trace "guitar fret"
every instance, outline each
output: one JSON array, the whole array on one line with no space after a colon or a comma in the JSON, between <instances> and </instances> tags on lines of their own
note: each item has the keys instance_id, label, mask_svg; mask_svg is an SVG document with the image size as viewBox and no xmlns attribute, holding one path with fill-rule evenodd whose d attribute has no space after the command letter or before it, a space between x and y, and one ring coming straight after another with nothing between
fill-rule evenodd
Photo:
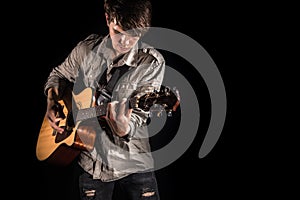
<instances>
[{"instance_id":1,"label":"guitar fret","mask_svg":"<svg viewBox=\"0 0 300 200\"><path fill-rule=\"evenodd\" d=\"M106 108L107 104L100 104L102 105L98 105L96 108L96 114L97 116L101 116L106 114Z\"/></svg>"},{"instance_id":2,"label":"guitar fret","mask_svg":"<svg viewBox=\"0 0 300 200\"><path fill-rule=\"evenodd\" d=\"M106 112L106 110L104 106L103 105L99 105L99 106L88 108L86 108L78 110L77 116L76 117L76 121L81 121L92 118L100 116L105 114Z\"/></svg>"},{"instance_id":3,"label":"guitar fret","mask_svg":"<svg viewBox=\"0 0 300 200\"><path fill-rule=\"evenodd\" d=\"M77 117L76 116L76 121L80 121L95 117L96 117L96 113L95 108L84 108L86 109L82 109L78 110Z\"/></svg>"}]
</instances>

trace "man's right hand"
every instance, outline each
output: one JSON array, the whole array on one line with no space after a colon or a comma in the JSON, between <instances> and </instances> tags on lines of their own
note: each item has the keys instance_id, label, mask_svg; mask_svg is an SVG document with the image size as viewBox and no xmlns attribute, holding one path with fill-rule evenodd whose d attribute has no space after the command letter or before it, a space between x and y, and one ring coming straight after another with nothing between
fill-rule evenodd
<instances>
[{"instance_id":1,"label":"man's right hand","mask_svg":"<svg viewBox=\"0 0 300 200\"><path fill-rule=\"evenodd\" d=\"M62 121L62 117L57 114L61 112L59 109L61 109L60 106L60 105L57 100L58 93L57 89L51 88L48 91L47 102L47 106L46 115L49 122L49 125L55 130L60 133L63 133L64 129L59 126L59 123L61 119Z\"/></svg>"}]
</instances>

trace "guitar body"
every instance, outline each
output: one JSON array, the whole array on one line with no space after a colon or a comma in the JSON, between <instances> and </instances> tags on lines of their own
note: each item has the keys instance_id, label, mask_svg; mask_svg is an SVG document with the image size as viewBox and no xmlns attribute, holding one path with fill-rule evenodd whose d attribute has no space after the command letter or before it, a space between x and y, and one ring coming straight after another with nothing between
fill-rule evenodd
<instances>
[{"instance_id":1,"label":"guitar body","mask_svg":"<svg viewBox=\"0 0 300 200\"><path fill-rule=\"evenodd\" d=\"M76 103L77 109L89 108L91 106L92 94L92 88L87 88L81 92L77 95L70 92L71 95L66 95L69 97L59 101L59 102L63 107L62 111L65 116L65 118L59 122L59 126L65 127L65 131L61 134L52 129L48 121L47 116L44 117L40 130L37 142L36 149L36 155L38 160L42 161L46 160L52 164L61 165L67 165L71 163L77 156L81 151L89 147L82 142L80 138L76 133L77 128L82 121L79 121L74 123L72 113L72 103ZM73 97L74 102L69 96Z\"/></svg>"}]
</instances>

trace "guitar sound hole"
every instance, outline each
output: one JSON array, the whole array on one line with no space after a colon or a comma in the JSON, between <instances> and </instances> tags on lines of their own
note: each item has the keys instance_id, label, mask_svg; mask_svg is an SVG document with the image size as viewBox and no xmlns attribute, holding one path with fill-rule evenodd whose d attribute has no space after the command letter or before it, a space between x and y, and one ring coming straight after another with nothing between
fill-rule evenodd
<instances>
[{"instance_id":1,"label":"guitar sound hole","mask_svg":"<svg viewBox=\"0 0 300 200\"><path fill-rule=\"evenodd\" d=\"M58 133L56 133L55 142L58 143L64 140L68 137L69 137L72 132L72 128L69 127L65 128L67 127L62 127L64 128L64 132L62 134Z\"/></svg>"}]
</instances>

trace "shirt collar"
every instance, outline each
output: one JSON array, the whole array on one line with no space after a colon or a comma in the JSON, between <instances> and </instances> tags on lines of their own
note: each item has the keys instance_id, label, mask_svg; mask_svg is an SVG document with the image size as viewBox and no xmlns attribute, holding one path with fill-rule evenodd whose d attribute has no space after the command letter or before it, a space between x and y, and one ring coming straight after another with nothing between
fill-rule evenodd
<instances>
[{"instance_id":1,"label":"shirt collar","mask_svg":"<svg viewBox=\"0 0 300 200\"><path fill-rule=\"evenodd\" d=\"M113 52L114 51L112 47L111 40L109 36L110 35L108 35L103 38L103 42L101 43L100 44L97 51L97 54L100 55L102 54L105 59L110 63L115 63L112 65L121 66L125 64L131 67L136 67L137 65L137 59L136 59L139 47L139 40L136 44L130 51L122 55L119 56L121 57L112 58Z\"/></svg>"}]
</instances>

